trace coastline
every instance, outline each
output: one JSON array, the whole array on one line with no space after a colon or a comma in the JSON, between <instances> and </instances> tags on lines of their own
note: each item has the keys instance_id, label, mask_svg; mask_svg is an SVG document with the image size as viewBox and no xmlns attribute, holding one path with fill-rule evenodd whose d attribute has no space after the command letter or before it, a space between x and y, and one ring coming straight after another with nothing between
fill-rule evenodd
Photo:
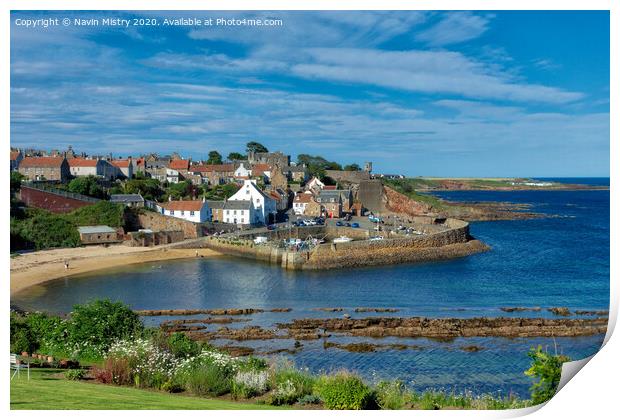
<instances>
[{"instance_id":1,"label":"coastline","mask_svg":"<svg viewBox=\"0 0 620 420\"><path fill-rule=\"evenodd\" d=\"M201 248L173 249L169 245L149 248L133 247L122 245L116 245L108 247L95 246L46 250L23 254L10 259L10 296L13 297L17 293L31 287L61 278L111 268L140 263L189 258L196 258L196 251L199 257L210 257L222 255L220 253L211 249ZM64 265L65 259L69 264L69 269L65 269Z\"/></svg>"}]
</instances>

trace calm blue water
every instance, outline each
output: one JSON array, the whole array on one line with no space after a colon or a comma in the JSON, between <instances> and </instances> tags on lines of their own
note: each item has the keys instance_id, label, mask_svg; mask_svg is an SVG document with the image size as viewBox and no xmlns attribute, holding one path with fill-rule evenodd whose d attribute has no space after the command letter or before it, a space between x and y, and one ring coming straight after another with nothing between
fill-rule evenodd
<instances>
[{"instance_id":1,"label":"calm blue water","mask_svg":"<svg viewBox=\"0 0 620 420\"><path fill-rule=\"evenodd\" d=\"M572 309L607 309L609 305L609 191L520 191L516 192L458 191L437 194L447 199L461 201L506 201L532 204L532 210L551 216L544 219L472 223L471 234L493 247L490 252L448 262L321 272L286 272L275 266L230 258L192 260L140 265L99 274L58 280L13 298L14 303L42 310L66 312L75 304L104 297L122 301L137 309L190 308L261 308L292 307L293 312L252 314L246 322L229 326L259 325L268 327L294 318L335 316L312 309L319 307L343 307L354 317L373 316L351 312L354 307L387 307L400 309L398 316L512 316L498 310L503 306L567 306ZM383 339L332 337L328 341L347 342L405 343L416 345L421 349L401 351L384 350L373 353L353 353L333 348L323 349L322 341L306 341L300 353L286 356L298 365L318 372L345 368L356 371L370 380L401 378L420 390L428 387L485 392L511 392L527 397L530 380L522 374L528 366L527 349L538 344L554 349L553 339L474 338L443 342L421 339ZM557 348L574 359L589 356L599 349L603 336L556 339ZM293 341L278 340L274 342L226 343L241 345L255 345L259 351L293 347ZM511 315L554 317L550 312L543 311ZM467 353L460 348L472 344L482 347L481 352ZM596 179L588 182L604 185L605 180ZM144 320L149 323L161 321L162 317Z\"/></svg>"}]
</instances>

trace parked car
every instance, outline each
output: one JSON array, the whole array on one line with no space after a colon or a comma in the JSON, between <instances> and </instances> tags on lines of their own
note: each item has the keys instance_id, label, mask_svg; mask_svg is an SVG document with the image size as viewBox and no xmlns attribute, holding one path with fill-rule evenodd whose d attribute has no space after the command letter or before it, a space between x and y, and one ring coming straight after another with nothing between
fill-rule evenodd
<instances>
[{"instance_id":1,"label":"parked car","mask_svg":"<svg viewBox=\"0 0 620 420\"><path fill-rule=\"evenodd\" d=\"M343 222L339 220L336 222L336 226L343 226Z\"/></svg>"},{"instance_id":2,"label":"parked car","mask_svg":"<svg viewBox=\"0 0 620 420\"><path fill-rule=\"evenodd\" d=\"M276 225L272 224L270 225L268 225L267 228L269 230L274 230L276 229Z\"/></svg>"},{"instance_id":3,"label":"parked car","mask_svg":"<svg viewBox=\"0 0 620 420\"><path fill-rule=\"evenodd\" d=\"M345 225L348 227L351 227L352 226L351 223L347 222Z\"/></svg>"},{"instance_id":4,"label":"parked car","mask_svg":"<svg viewBox=\"0 0 620 420\"><path fill-rule=\"evenodd\" d=\"M355 222L351 224L351 227L355 228L359 228L360 227L359 223Z\"/></svg>"}]
</instances>

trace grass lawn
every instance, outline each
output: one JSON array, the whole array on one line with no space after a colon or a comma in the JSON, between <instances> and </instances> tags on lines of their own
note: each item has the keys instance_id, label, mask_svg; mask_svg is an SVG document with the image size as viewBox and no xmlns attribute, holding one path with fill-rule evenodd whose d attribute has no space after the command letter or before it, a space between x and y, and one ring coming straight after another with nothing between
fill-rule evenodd
<instances>
[{"instance_id":1,"label":"grass lawn","mask_svg":"<svg viewBox=\"0 0 620 420\"><path fill-rule=\"evenodd\" d=\"M73 409L103 409L107 410L116 409L215 409L222 410L231 409L235 410L244 409L277 409L271 406L176 395L166 393L100 384L88 381L70 381L61 376L54 375L62 371L55 369L31 369L31 380L27 380L26 373L22 372L20 378L15 377L10 383L10 406L11 410L24 409Z\"/></svg>"}]
</instances>

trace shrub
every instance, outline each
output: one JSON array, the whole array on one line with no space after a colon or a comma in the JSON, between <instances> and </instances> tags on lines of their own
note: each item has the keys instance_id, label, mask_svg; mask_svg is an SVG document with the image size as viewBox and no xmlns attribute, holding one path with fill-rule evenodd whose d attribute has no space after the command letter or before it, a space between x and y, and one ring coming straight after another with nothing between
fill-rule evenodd
<instances>
[{"instance_id":1,"label":"shrub","mask_svg":"<svg viewBox=\"0 0 620 420\"><path fill-rule=\"evenodd\" d=\"M364 409L375 408L376 404L372 390L363 383L361 379L349 373L343 372L330 376L322 376L317 382L315 388L316 392L322 399L326 408L331 409L357 410Z\"/></svg>"},{"instance_id":2,"label":"shrub","mask_svg":"<svg viewBox=\"0 0 620 420\"><path fill-rule=\"evenodd\" d=\"M232 379L238 370L239 360L226 354L217 351L209 350L203 350L199 355L183 360L177 367L174 379L176 383L180 384L186 389L197 395L209 395L218 396L230 392L232 385Z\"/></svg>"},{"instance_id":3,"label":"shrub","mask_svg":"<svg viewBox=\"0 0 620 420\"><path fill-rule=\"evenodd\" d=\"M232 382L232 395L236 398L249 398L263 394L269 390L269 372L262 370L264 371L241 371L236 374Z\"/></svg>"},{"instance_id":4,"label":"shrub","mask_svg":"<svg viewBox=\"0 0 620 420\"><path fill-rule=\"evenodd\" d=\"M184 386L192 393L202 396L206 395L213 396L221 396L231 391L232 382L230 372L221 366L211 364L200 366L190 372L186 373L184 380Z\"/></svg>"},{"instance_id":5,"label":"shrub","mask_svg":"<svg viewBox=\"0 0 620 420\"><path fill-rule=\"evenodd\" d=\"M296 403L302 397L312 394L316 379L308 373L297 370L290 367L282 370L277 370L274 376L274 390L269 400L270 405L288 405Z\"/></svg>"},{"instance_id":6,"label":"shrub","mask_svg":"<svg viewBox=\"0 0 620 420\"><path fill-rule=\"evenodd\" d=\"M168 350L177 358L184 358L192 356L196 356L200 351L200 346L194 341L181 332L175 332L168 337L166 341Z\"/></svg>"},{"instance_id":7,"label":"shrub","mask_svg":"<svg viewBox=\"0 0 620 420\"><path fill-rule=\"evenodd\" d=\"M405 408L406 398L406 390L404 384L399 381L390 382L382 381L377 386L377 403L380 408L386 410L396 410Z\"/></svg>"},{"instance_id":8,"label":"shrub","mask_svg":"<svg viewBox=\"0 0 620 420\"><path fill-rule=\"evenodd\" d=\"M13 312L10 313L10 349L11 353L17 353L26 352L31 353L37 349L39 345L38 341L24 318Z\"/></svg>"},{"instance_id":9,"label":"shrub","mask_svg":"<svg viewBox=\"0 0 620 420\"><path fill-rule=\"evenodd\" d=\"M306 395L298 399L298 403L301 405L320 404L322 401L319 396L314 394L309 394L311 395Z\"/></svg>"},{"instance_id":10,"label":"shrub","mask_svg":"<svg viewBox=\"0 0 620 420\"><path fill-rule=\"evenodd\" d=\"M540 404L546 402L554 396L560 381L561 375L562 364L571 360L567 356L561 355L552 355L542 350L541 346L535 349L533 347L528 353L528 357L532 358L532 364L525 374L531 377L539 379L539 381L533 384L530 389L533 404Z\"/></svg>"},{"instance_id":11,"label":"shrub","mask_svg":"<svg viewBox=\"0 0 620 420\"><path fill-rule=\"evenodd\" d=\"M127 306L119 302L113 303L108 300L97 300L84 305L75 305L68 326L68 336L72 343L77 346L76 352L84 354L87 350L97 353L107 350L114 341L139 335L143 329L142 323L138 316ZM101 357L101 354L93 354L93 358Z\"/></svg>"},{"instance_id":12,"label":"shrub","mask_svg":"<svg viewBox=\"0 0 620 420\"><path fill-rule=\"evenodd\" d=\"M133 385L137 387L144 387L160 389L164 384L172 379L177 367L177 361L171 354L156 347L150 341L143 339L136 340L122 340L115 343L111 346L105 361L104 368L111 373L113 383L121 385Z\"/></svg>"},{"instance_id":13,"label":"shrub","mask_svg":"<svg viewBox=\"0 0 620 420\"><path fill-rule=\"evenodd\" d=\"M65 371L64 375L66 379L70 380L74 380L74 381L83 379L85 377L85 373L86 373L84 369L70 369L66 371Z\"/></svg>"}]
</instances>

